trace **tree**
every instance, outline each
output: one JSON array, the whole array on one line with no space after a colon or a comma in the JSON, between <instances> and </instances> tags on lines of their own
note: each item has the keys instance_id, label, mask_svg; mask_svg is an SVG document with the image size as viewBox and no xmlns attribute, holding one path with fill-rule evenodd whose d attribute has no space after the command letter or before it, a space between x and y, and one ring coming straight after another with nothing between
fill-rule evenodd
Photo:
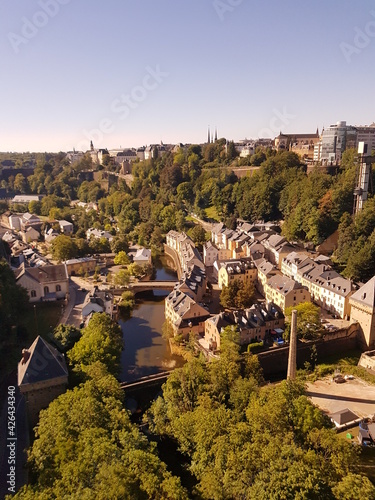
<instances>
[{"instance_id":1,"label":"tree","mask_svg":"<svg viewBox=\"0 0 375 500\"><path fill-rule=\"evenodd\" d=\"M97 362L85 368L86 381L78 387L68 391L53 401L47 409L41 412L39 425L36 429L36 437L29 455L29 464L33 470L33 482L19 491L15 498L26 499L68 498L93 498L156 499L187 500L187 495L178 478L168 472L166 466L157 456L154 448L136 426L131 423L127 412L123 410L122 401L123 393L116 379L110 375L103 364Z\"/></svg>"},{"instance_id":2,"label":"tree","mask_svg":"<svg viewBox=\"0 0 375 500\"><path fill-rule=\"evenodd\" d=\"M188 236L190 236L196 246L202 248L203 246L209 238L206 232L200 224L196 225L187 232Z\"/></svg>"},{"instance_id":3,"label":"tree","mask_svg":"<svg viewBox=\"0 0 375 500\"><path fill-rule=\"evenodd\" d=\"M118 253L121 251L128 252L129 248L128 238L124 235L118 235L113 238L110 244L112 253Z\"/></svg>"},{"instance_id":4,"label":"tree","mask_svg":"<svg viewBox=\"0 0 375 500\"><path fill-rule=\"evenodd\" d=\"M223 286L220 296L220 304L225 308L231 308L242 309L250 307L254 301L255 289L253 283L250 282L246 283L240 280L235 279L229 283L228 287Z\"/></svg>"},{"instance_id":5,"label":"tree","mask_svg":"<svg viewBox=\"0 0 375 500\"><path fill-rule=\"evenodd\" d=\"M78 256L78 248L74 240L67 236L63 235L59 235L53 240L52 245L52 252L53 258L59 261L63 261L68 260L74 258Z\"/></svg>"},{"instance_id":6,"label":"tree","mask_svg":"<svg viewBox=\"0 0 375 500\"><path fill-rule=\"evenodd\" d=\"M322 327L320 321L320 308L312 303L310 302L305 302L288 308L285 310L286 322L285 337L288 339L290 335L290 330L292 310L297 310L297 336L300 338L313 339L319 337L322 332Z\"/></svg>"},{"instance_id":7,"label":"tree","mask_svg":"<svg viewBox=\"0 0 375 500\"><path fill-rule=\"evenodd\" d=\"M114 284L117 286L126 286L129 284L130 280L130 273L129 271L124 269L120 269L118 273L114 276Z\"/></svg>"},{"instance_id":8,"label":"tree","mask_svg":"<svg viewBox=\"0 0 375 500\"><path fill-rule=\"evenodd\" d=\"M71 364L75 367L76 371L83 371L84 367L98 361L105 364L109 372L115 375L119 372L119 363L122 346L122 335L120 326L104 313L95 313L92 317L87 327L83 329L81 338L68 353L68 357Z\"/></svg>"},{"instance_id":9,"label":"tree","mask_svg":"<svg viewBox=\"0 0 375 500\"><path fill-rule=\"evenodd\" d=\"M3 326L0 329L0 340L4 340L8 337L11 330L11 326L17 324L24 311L26 310L28 302L29 301L27 291L16 283L15 275L5 260L1 258L0 261L0 324Z\"/></svg>"},{"instance_id":10,"label":"tree","mask_svg":"<svg viewBox=\"0 0 375 500\"><path fill-rule=\"evenodd\" d=\"M333 487L333 492L337 500L359 500L375 498L375 487L368 478L358 474L349 473L343 477L341 481Z\"/></svg>"},{"instance_id":11,"label":"tree","mask_svg":"<svg viewBox=\"0 0 375 500\"><path fill-rule=\"evenodd\" d=\"M63 324L59 324L53 331L50 336L52 341L57 347L61 352L65 352L71 349L74 345L81 337L81 331L75 327L71 325Z\"/></svg>"},{"instance_id":12,"label":"tree","mask_svg":"<svg viewBox=\"0 0 375 500\"><path fill-rule=\"evenodd\" d=\"M119 251L121 252L117 253L114 259L114 264L117 265L126 265L130 263L129 257L127 255L125 251Z\"/></svg>"}]
</instances>

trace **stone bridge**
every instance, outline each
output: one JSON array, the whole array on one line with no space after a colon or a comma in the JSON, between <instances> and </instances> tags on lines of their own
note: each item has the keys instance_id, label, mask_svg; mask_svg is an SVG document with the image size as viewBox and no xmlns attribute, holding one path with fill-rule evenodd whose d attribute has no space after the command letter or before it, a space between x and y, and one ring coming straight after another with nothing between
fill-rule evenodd
<instances>
[{"instance_id":1,"label":"stone bridge","mask_svg":"<svg viewBox=\"0 0 375 500\"><path fill-rule=\"evenodd\" d=\"M153 386L161 386L167 379L170 374L173 373L173 369L169 371L161 372L156 374L150 375L131 382L125 382L121 383L120 387L128 393L134 391L149 388Z\"/></svg>"},{"instance_id":2,"label":"stone bridge","mask_svg":"<svg viewBox=\"0 0 375 500\"><path fill-rule=\"evenodd\" d=\"M172 291L176 285L177 281L138 281L140 282L130 283L129 286L129 290L133 291L134 294L145 291L158 290L163 290Z\"/></svg>"}]
</instances>

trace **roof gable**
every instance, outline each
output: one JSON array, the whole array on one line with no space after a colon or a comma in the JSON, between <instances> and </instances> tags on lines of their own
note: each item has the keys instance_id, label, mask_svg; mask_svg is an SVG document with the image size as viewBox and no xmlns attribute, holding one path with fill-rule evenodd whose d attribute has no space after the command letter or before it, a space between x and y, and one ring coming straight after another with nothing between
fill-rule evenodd
<instances>
[{"instance_id":1,"label":"roof gable","mask_svg":"<svg viewBox=\"0 0 375 500\"><path fill-rule=\"evenodd\" d=\"M68 377L68 372L64 357L59 351L39 336L38 336L28 350L24 351L24 356L18 365L18 386L23 385L36 383L62 377Z\"/></svg>"}]
</instances>

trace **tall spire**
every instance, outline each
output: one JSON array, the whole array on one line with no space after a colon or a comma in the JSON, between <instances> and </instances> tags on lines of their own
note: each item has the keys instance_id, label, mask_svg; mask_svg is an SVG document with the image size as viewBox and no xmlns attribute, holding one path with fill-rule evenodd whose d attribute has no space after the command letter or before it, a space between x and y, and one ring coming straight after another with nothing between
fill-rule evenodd
<instances>
[{"instance_id":1,"label":"tall spire","mask_svg":"<svg viewBox=\"0 0 375 500\"><path fill-rule=\"evenodd\" d=\"M94 149L93 142L91 139L90 144L90 150L93 151Z\"/></svg>"},{"instance_id":2,"label":"tall spire","mask_svg":"<svg viewBox=\"0 0 375 500\"><path fill-rule=\"evenodd\" d=\"M217 136L217 128L215 125L215 142L216 142L218 137Z\"/></svg>"},{"instance_id":3,"label":"tall spire","mask_svg":"<svg viewBox=\"0 0 375 500\"><path fill-rule=\"evenodd\" d=\"M209 125L208 127L208 144L212 143L211 142L210 127Z\"/></svg>"}]
</instances>

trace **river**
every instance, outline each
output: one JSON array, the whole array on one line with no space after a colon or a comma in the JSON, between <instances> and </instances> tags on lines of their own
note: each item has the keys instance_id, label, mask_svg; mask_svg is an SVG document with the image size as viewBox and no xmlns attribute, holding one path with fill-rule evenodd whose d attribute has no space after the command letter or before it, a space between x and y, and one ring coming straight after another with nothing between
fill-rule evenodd
<instances>
[{"instance_id":1,"label":"river","mask_svg":"<svg viewBox=\"0 0 375 500\"><path fill-rule=\"evenodd\" d=\"M121 367L120 380L130 382L145 376L172 369L183 365L183 358L171 354L169 344L162 336L162 326L164 322L164 298L168 295L168 291L156 290L137 294L137 303L129 320L119 322L123 333L124 349L121 356ZM170 266L166 257L162 257L154 264L156 269L154 280L167 281L177 281L177 274Z\"/></svg>"}]
</instances>

